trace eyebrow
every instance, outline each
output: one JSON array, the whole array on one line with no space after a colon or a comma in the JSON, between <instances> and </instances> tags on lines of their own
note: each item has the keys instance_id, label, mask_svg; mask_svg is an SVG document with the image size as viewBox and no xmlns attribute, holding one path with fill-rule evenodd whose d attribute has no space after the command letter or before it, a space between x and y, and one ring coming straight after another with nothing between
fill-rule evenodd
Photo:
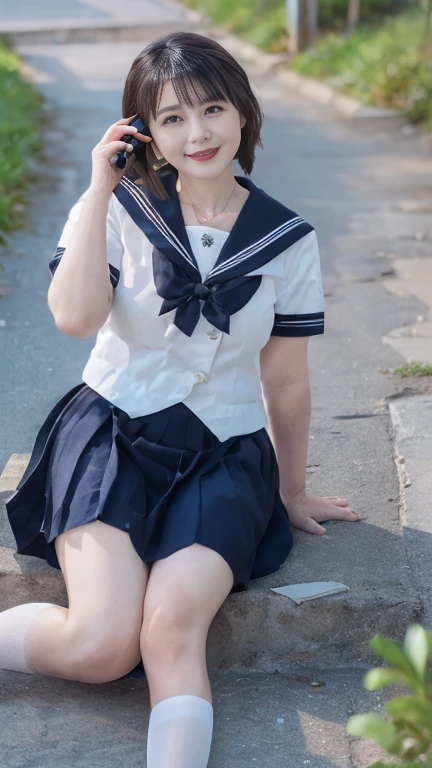
<instances>
[{"instance_id":1,"label":"eyebrow","mask_svg":"<svg viewBox=\"0 0 432 768\"><path fill-rule=\"evenodd\" d=\"M158 117L162 114L171 111L181 109L183 108L181 104L175 104L163 108L158 112L157 117ZM218 101L218 99L205 99L203 100L198 102L199 107L200 106L213 101Z\"/></svg>"}]
</instances>

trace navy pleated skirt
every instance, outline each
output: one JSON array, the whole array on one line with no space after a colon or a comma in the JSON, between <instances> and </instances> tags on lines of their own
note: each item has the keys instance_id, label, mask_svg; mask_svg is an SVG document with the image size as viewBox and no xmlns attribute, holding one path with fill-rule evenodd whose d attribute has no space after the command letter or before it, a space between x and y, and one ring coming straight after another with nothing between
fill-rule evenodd
<instances>
[{"instance_id":1,"label":"navy pleated skirt","mask_svg":"<svg viewBox=\"0 0 432 768\"><path fill-rule=\"evenodd\" d=\"M10 524L16 540L18 553L44 558L51 566L59 568L54 542L58 534L97 519L128 532L132 543L142 560L150 564L196 542L215 550L227 561L234 574L233 592L247 590L250 580L276 571L286 560L293 543L287 512L279 494L279 471L273 446L265 429L220 441L185 404L180 403L150 415L132 418L82 382L69 391L53 408L38 432L29 463L15 493L6 504Z\"/></svg>"}]
</instances>

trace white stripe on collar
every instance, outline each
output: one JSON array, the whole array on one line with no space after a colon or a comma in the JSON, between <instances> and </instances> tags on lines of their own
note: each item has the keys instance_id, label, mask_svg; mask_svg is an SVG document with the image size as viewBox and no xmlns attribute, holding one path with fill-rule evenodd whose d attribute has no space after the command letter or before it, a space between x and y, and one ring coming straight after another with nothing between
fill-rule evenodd
<instances>
[{"instance_id":1,"label":"white stripe on collar","mask_svg":"<svg viewBox=\"0 0 432 768\"><path fill-rule=\"evenodd\" d=\"M196 267L189 255L186 249L169 227L161 216L144 195L137 189L135 184L124 176L120 183L129 193L135 200L140 208L159 230L172 246L196 269Z\"/></svg>"},{"instance_id":2,"label":"white stripe on collar","mask_svg":"<svg viewBox=\"0 0 432 768\"><path fill-rule=\"evenodd\" d=\"M297 217L296 218L284 223L267 235L228 259L213 269L209 275L213 276L237 264L242 262L263 248L291 230L305 223L304 219Z\"/></svg>"}]
</instances>

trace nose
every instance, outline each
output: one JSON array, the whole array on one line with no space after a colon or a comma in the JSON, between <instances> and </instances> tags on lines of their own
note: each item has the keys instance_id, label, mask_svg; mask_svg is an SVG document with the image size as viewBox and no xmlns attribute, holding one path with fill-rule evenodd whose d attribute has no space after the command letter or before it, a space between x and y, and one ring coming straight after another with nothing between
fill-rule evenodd
<instances>
[{"instance_id":1,"label":"nose","mask_svg":"<svg viewBox=\"0 0 432 768\"><path fill-rule=\"evenodd\" d=\"M211 132L203 120L198 117L194 117L196 118L191 119L189 127L188 138L189 143L193 144L193 143L197 144L202 142L202 141L211 137Z\"/></svg>"}]
</instances>

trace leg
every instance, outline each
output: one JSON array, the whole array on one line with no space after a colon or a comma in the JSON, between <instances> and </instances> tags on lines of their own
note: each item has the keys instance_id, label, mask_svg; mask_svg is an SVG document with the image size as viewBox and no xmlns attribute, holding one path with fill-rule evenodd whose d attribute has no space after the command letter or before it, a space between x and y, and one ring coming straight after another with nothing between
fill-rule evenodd
<instances>
[{"instance_id":1,"label":"leg","mask_svg":"<svg viewBox=\"0 0 432 768\"><path fill-rule=\"evenodd\" d=\"M212 698L206 663L206 641L211 622L232 588L233 574L228 564L220 555L209 548L195 544L153 564L144 601L144 617L141 635L141 652L149 685L152 710L149 723L148 742L148 768L206 768L211 745L213 722Z\"/></svg>"},{"instance_id":2,"label":"leg","mask_svg":"<svg viewBox=\"0 0 432 768\"><path fill-rule=\"evenodd\" d=\"M97 520L66 532L57 537L55 547L68 592L69 609L58 606L47 607L36 614L29 627L27 640L28 656L32 671L53 676L87 682L104 682L121 677L136 666L140 659L139 639L142 623L142 606L148 578L148 567L141 560L132 545L128 534ZM2 634L2 617L15 610L18 621L21 605L0 615L0 639Z\"/></svg>"},{"instance_id":3,"label":"leg","mask_svg":"<svg viewBox=\"0 0 432 768\"><path fill-rule=\"evenodd\" d=\"M233 574L227 562L216 552L197 543L154 563L150 575L144 601L144 616L141 635L141 653L149 684L152 707L169 696L191 694L203 697L212 704L210 686L206 666L206 639L211 622L228 595L233 585Z\"/></svg>"}]
</instances>

